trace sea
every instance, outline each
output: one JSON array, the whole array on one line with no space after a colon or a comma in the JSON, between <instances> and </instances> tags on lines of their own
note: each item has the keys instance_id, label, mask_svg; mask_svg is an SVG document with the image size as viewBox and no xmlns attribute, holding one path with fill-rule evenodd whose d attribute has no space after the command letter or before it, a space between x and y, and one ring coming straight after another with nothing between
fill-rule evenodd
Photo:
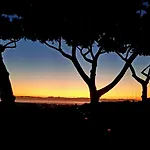
<instances>
[{"instance_id":1,"label":"sea","mask_svg":"<svg viewBox=\"0 0 150 150\"><path fill-rule=\"evenodd\" d=\"M16 102L23 103L32 103L47 104L54 104L69 105L73 105L78 104L76 105L81 105L85 103L89 103L89 101L79 101L75 100L77 101L73 101L69 100L71 101L67 100L69 101L65 100L54 100L50 99L52 100L48 100L44 99L46 100L41 99L40 101L40 99L36 100L30 99L23 99L19 100L21 99L16 99Z\"/></svg>"}]
</instances>

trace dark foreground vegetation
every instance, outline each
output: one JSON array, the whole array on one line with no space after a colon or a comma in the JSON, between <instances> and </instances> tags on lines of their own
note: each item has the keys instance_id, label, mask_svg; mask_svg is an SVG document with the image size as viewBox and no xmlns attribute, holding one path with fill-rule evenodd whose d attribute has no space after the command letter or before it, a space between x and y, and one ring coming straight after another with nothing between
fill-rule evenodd
<instances>
[{"instance_id":1,"label":"dark foreground vegetation","mask_svg":"<svg viewBox=\"0 0 150 150\"><path fill-rule=\"evenodd\" d=\"M27 145L29 140L33 145L33 141L36 141L35 145L38 146L43 140L47 146L51 147L54 146L55 148L61 146L61 147L70 145L80 147L79 145L83 145L89 147L90 144L93 147L100 147L115 146L119 147L119 145L126 146L136 146L140 144L141 146L149 145L150 135L150 102L102 102L95 106L90 105L92 104L85 104L81 106L73 105L58 105L38 104L16 103L12 106L10 105L8 106L1 103L0 105L1 133L1 137L2 139L6 138L6 142L9 138L10 141L15 140L15 143L21 141Z\"/></svg>"}]
</instances>

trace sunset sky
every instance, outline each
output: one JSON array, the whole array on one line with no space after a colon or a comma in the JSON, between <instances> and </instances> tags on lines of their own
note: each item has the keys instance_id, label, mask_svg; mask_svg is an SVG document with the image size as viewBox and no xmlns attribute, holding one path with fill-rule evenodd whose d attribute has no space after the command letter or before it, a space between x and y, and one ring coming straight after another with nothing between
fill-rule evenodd
<instances>
[{"instance_id":1,"label":"sunset sky","mask_svg":"<svg viewBox=\"0 0 150 150\"><path fill-rule=\"evenodd\" d=\"M21 40L17 45L17 49L8 49L4 52L3 57L8 70L10 72L10 76L15 96L49 96L72 97L89 97L89 92L87 86L81 78L74 67L70 61L63 57L60 53L41 44L37 42L34 42ZM104 54L100 56L99 60L99 64L97 74L97 87L99 88L104 86L111 82L116 76L122 68L124 63L116 54L111 53L109 54ZM133 98L140 99L141 93L141 86L138 82L133 79L131 74L129 69L124 77L115 88L114 88L101 98L126 98L124 99ZM139 75L144 78L140 73L150 62L150 57L144 57L140 56L133 63L138 74ZM88 73L90 66L86 64L86 62L81 59L83 57L78 57L85 70ZM150 98L150 83L148 86L148 95ZM68 48L64 46L65 50Z\"/></svg>"}]
</instances>

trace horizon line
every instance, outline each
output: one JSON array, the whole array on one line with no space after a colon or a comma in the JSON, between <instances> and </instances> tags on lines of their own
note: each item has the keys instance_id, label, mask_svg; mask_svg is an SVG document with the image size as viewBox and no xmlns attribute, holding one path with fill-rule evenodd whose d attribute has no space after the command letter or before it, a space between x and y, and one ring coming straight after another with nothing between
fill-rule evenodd
<instances>
[{"instance_id":1,"label":"horizon line","mask_svg":"<svg viewBox=\"0 0 150 150\"><path fill-rule=\"evenodd\" d=\"M73 99L77 99L81 98L86 99L91 99L88 97L70 97L56 96L22 96L18 95L20 96L16 96L16 98L19 97L25 97L38 98L60 98ZM101 98L101 100L139 100L141 99L131 98Z\"/></svg>"}]
</instances>

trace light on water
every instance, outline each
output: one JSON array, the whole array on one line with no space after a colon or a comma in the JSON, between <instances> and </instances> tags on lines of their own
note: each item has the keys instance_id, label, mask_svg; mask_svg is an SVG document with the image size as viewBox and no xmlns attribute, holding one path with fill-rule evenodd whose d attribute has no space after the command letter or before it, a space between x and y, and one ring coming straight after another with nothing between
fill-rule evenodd
<instances>
[{"instance_id":1,"label":"light on water","mask_svg":"<svg viewBox=\"0 0 150 150\"><path fill-rule=\"evenodd\" d=\"M17 98L16 101L16 102L25 103L35 103L50 104L59 104L64 105L68 104L69 105L73 105L78 104L76 105L81 105L85 103L89 103L89 101L85 101L81 100L83 101L75 100L62 100L48 99L31 99L33 98L29 99L21 99Z\"/></svg>"}]
</instances>

